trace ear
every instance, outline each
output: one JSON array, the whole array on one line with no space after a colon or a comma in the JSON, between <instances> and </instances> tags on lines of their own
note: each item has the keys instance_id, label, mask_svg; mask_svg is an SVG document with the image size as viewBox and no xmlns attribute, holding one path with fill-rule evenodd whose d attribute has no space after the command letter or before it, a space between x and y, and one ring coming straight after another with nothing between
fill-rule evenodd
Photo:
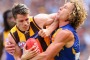
<instances>
[{"instance_id":1,"label":"ear","mask_svg":"<svg viewBox=\"0 0 90 60\"><path fill-rule=\"evenodd\" d=\"M73 13L69 13L68 21L69 20L71 20L72 14Z\"/></svg>"}]
</instances>

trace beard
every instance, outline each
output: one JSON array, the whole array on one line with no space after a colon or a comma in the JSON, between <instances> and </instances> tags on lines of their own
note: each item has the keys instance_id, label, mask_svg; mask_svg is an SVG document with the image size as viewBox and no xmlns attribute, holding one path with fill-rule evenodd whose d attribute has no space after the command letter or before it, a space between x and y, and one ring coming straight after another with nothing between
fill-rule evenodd
<instances>
[{"instance_id":1,"label":"beard","mask_svg":"<svg viewBox=\"0 0 90 60\"><path fill-rule=\"evenodd\" d=\"M14 27L16 23L14 22L10 22L9 27L10 25L10 28Z\"/></svg>"}]
</instances>

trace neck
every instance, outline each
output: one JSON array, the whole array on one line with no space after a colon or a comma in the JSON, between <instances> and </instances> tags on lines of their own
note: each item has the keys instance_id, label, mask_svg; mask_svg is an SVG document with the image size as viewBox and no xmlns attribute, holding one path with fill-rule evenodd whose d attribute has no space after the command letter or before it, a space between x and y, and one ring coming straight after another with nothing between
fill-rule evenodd
<instances>
[{"instance_id":1,"label":"neck","mask_svg":"<svg viewBox=\"0 0 90 60\"><path fill-rule=\"evenodd\" d=\"M62 21L58 20L61 21L59 23L59 27L65 26L65 25L69 24L69 21Z\"/></svg>"}]
</instances>

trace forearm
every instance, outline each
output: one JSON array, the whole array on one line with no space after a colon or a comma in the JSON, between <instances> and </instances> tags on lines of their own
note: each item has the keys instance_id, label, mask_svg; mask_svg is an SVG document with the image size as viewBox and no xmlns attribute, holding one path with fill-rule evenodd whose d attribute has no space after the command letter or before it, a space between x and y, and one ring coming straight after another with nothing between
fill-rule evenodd
<instances>
[{"instance_id":1,"label":"forearm","mask_svg":"<svg viewBox=\"0 0 90 60\"><path fill-rule=\"evenodd\" d=\"M21 60L21 57L17 56L14 55L14 59L17 60Z\"/></svg>"},{"instance_id":2,"label":"forearm","mask_svg":"<svg viewBox=\"0 0 90 60\"><path fill-rule=\"evenodd\" d=\"M46 50L45 52L39 54L30 60L53 60L56 55L58 54L65 44L61 42L61 43L54 42L51 44L50 45Z\"/></svg>"},{"instance_id":3,"label":"forearm","mask_svg":"<svg viewBox=\"0 0 90 60\"><path fill-rule=\"evenodd\" d=\"M17 58L14 60L21 60L21 58Z\"/></svg>"},{"instance_id":4,"label":"forearm","mask_svg":"<svg viewBox=\"0 0 90 60\"><path fill-rule=\"evenodd\" d=\"M54 22L47 28L50 34L58 27L58 20L54 20Z\"/></svg>"},{"instance_id":5,"label":"forearm","mask_svg":"<svg viewBox=\"0 0 90 60\"><path fill-rule=\"evenodd\" d=\"M54 60L54 58L62 48L63 47L59 47L63 44L56 43L52 43L47 49L46 51L38 55L33 59L30 60Z\"/></svg>"},{"instance_id":6,"label":"forearm","mask_svg":"<svg viewBox=\"0 0 90 60\"><path fill-rule=\"evenodd\" d=\"M27 60L27 58L25 58L22 54L21 60Z\"/></svg>"},{"instance_id":7,"label":"forearm","mask_svg":"<svg viewBox=\"0 0 90 60\"><path fill-rule=\"evenodd\" d=\"M24 54L21 56L21 60L27 60L31 59L28 55Z\"/></svg>"},{"instance_id":8,"label":"forearm","mask_svg":"<svg viewBox=\"0 0 90 60\"><path fill-rule=\"evenodd\" d=\"M16 52L13 54L15 60L21 60L21 54L20 54Z\"/></svg>"},{"instance_id":9,"label":"forearm","mask_svg":"<svg viewBox=\"0 0 90 60\"><path fill-rule=\"evenodd\" d=\"M59 53L63 46L63 43L52 43L46 50L44 53L48 55L47 56L43 58L46 58L46 60L49 60L53 58Z\"/></svg>"},{"instance_id":10,"label":"forearm","mask_svg":"<svg viewBox=\"0 0 90 60\"><path fill-rule=\"evenodd\" d=\"M20 47L19 49L18 45L15 46L15 51L13 55L15 59L16 60L21 60L22 53Z\"/></svg>"},{"instance_id":11,"label":"forearm","mask_svg":"<svg viewBox=\"0 0 90 60\"><path fill-rule=\"evenodd\" d=\"M47 60L48 60L55 57L63 48L63 46L65 46L68 41L69 43L69 41L71 38L72 37L70 32L65 30L63 31L61 31L57 33L54 39L54 42L51 43L47 49L46 48L45 54L47 54L47 58L46 56ZM62 36L62 34L63 34L63 35Z\"/></svg>"}]
</instances>

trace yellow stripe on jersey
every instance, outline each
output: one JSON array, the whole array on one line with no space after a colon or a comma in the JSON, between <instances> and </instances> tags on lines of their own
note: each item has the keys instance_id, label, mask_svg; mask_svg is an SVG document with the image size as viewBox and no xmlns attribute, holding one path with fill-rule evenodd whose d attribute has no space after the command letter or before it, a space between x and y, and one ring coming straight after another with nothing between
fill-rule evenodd
<instances>
[{"instance_id":1,"label":"yellow stripe on jersey","mask_svg":"<svg viewBox=\"0 0 90 60\"><path fill-rule=\"evenodd\" d=\"M20 31L15 25L11 30L10 32L11 32L12 37L16 38L15 39L16 44L17 43L22 42L26 42L26 39L29 39L25 36L24 32ZM39 27L35 22L31 16L30 19L30 23L29 36L31 37L37 34L36 32L37 32L41 29ZM50 39L48 38L44 38L43 40L43 38L38 36L36 39L38 39L38 41L41 45L43 49L43 51L45 51L47 47L50 43Z\"/></svg>"},{"instance_id":2,"label":"yellow stripe on jersey","mask_svg":"<svg viewBox=\"0 0 90 60\"><path fill-rule=\"evenodd\" d=\"M34 21L33 20L33 17L31 15L29 18L30 22Z\"/></svg>"},{"instance_id":3,"label":"yellow stripe on jersey","mask_svg":"<svg viewBox=\"0 0 90 60\"><path fill-rule=\"evenodd\" d=\"M76 53L73 47L72 50L73 54L77 54Z\"/></svg>"},{"instance_id":4,"label":"yellow stripe on jersey","mask_svg":"<svg viewBox=\"0 0 90 60\"><path fill-rule=\"evenodd\" d=\"M6 41L6 40L8 37L8 35L10 31L4 31L3 36L4 41ZM4 47L5 46L5 42L3 42Z\"/></svg>"},{"instance_id":5,"label":"yellow stripe on jersey","mask_svg":"<svg viewBox=\"0 0 90 60\"><path fill-rule=\"evenodd\" d=\"M54 38L59 31L63 29L61 28L59 28L52 36L52 43L54 40ZM57 56L60 56L59 52L58 54L57 52Z\"/></svg>"},{"instance_id":6,"label":"yellow stripe on jersey","mask_svg":"<svg viewBox=\"0 0 90 60\"><path fill-rule=\"evenodd\" d=\"M13 33L16 31L16 24L11 30L10 32Z\"/></svg>"},{"instance_id":7,"label":"yellow stripe on jersey","mask_svg":"<svg viewBox=\"0 0 90 60\"><path fill-rule=\"evenodd\" d=\"M8 37L9 31L4 31L4 40Z\"/></svg>"},{"instance_id":8,"label":"yellow stripe on jersey","mask_svg":"<svg viewBox=\"0 0 90 60\"><path fill-rule=\"evenodd\" d=\"M53 37L55 37L57 33L61 30L63 29L61 28L60 28L54 33Z\"/></svg>"},{"instance_id":9,"label":"yellow stripe on jersey","mask_svg":"<svg viewBox=\"0 0 90 60\"><path fill-rule=\"evenodd\" d=\"M30 31L29 35L32 36L35 34L32 28L30 27L29 33Z\"/></svg>"},{"instance_id":10,"label":"yellow stripe on jersey","mask_svg":"<svg viewBox=\"0 0 90 60\"><path fill-rule=\"evenodd\" d=\"M61 28L59 28L52 36L52 43L54 40L54 38L59 31L63 29Z\"/></svg>"},{"instance_id":11,"label":"yellow stripe on jersey","mask_svg":"<svg viewBox=\"0 0 90 60\"><path fill-rule=\"evenodd\" d=\"M48 47L50 44L50 38L49 37L45 37L44 39Z\"/></svg>"},{"instance_id":12,"label":"yellow stripe on jersey","mask_svg":"<svg viewBox=\"0 0 90 60\"><path fill-rule=\"evenodd\" d=\"M19 38L20 42L21 42L25 41L24 42L26 41L25 35L17 29L17 31Z\"/></svg>"}]
</instances>

